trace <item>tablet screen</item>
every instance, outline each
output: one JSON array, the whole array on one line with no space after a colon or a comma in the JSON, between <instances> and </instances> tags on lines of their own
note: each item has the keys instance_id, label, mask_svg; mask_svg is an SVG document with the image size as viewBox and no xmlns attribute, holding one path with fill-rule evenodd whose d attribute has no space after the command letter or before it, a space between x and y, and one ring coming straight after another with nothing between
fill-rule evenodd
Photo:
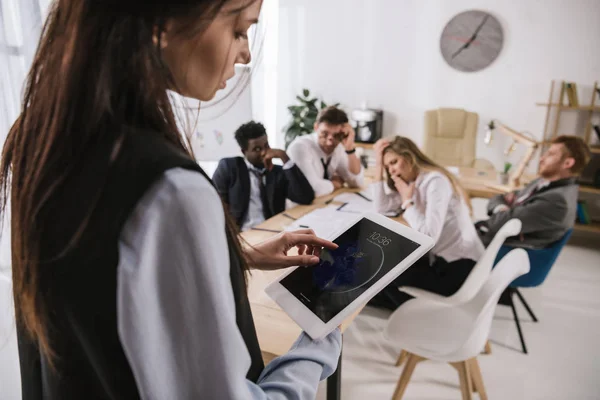
<instances>
[{"instance_id":1,"label":"tablet screen","mask_svg":"<svg viewBox=\"0 0 600 400\"><path fill-rule=\"evenodd\" d=\"M325 323L334 317L381 278L419 247L419 244L384 227L368 219L363 218L333 241L340 246L335 250L323 250L318 265L311 267L299 267L279 282Z\"/></svg>"}]
</instances>

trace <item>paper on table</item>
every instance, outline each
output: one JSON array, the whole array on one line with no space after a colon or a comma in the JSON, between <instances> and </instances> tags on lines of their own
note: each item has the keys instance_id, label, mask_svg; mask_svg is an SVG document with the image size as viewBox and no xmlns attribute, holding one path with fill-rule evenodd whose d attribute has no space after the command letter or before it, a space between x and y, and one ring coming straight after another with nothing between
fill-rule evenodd
<instances>
[{"instance_id":1,"label":"paper on table","mask_svg":"<svg viewBox=\"0 0 600 400\"><path fill-rule=\"evenodd\" d=\"M342 212L359 213L367 212L371 211L375 211L374 202L365 201L359 202L350 202L346 203L338 208L338 211Z\"/></svg>"},{"instance_id":2,"label":"paper on table","mask_svg":"<svg viewBox=\"0 0 600 400\"><path fill-rule=\"evenodd\" d=\"M328 206L328 207L317 209L296 220L290 225L286 227L286 231L310 228L314 231L316 235L322 238L330 239L332 235L348 222L349 216L347 213L336 211L339 206L333 205Z\"/></svg>"},{"instance_id":3,"label":"paper on table","mask_svg":"<svg viewBox=\"0 0 600 400\"><path fill-rule=\"evenodd\" d=\"M360 202L371 202L368 200L372 200L372 197L366 195L361 192L361 194L356 193L352 192L348 192L337 195L333 200L335 202L343 203ZM362 195L366 197L361 197L361 196Z\"/></svg>"},{"instance_id":4,"label":"paper on table","mask_svg":"<svg viewBox=\"0 0 600 400\"><path fill-rule=\"evenodd\" d=\"M345 203L343 207L339 208L339 211L360 213L374 210L374 204L372 200L373 198L370 191L363 191L360 195L356 193L343 193L335 197L334 200L336 202Z\"/></svg>"}]
</instances>

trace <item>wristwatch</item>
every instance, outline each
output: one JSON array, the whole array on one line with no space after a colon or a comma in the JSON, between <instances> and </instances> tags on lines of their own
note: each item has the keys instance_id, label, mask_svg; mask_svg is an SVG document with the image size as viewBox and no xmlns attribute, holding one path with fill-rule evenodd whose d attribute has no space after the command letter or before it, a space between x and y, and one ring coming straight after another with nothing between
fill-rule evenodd
<instances>
[{"instance_id":1,"label":"wristwatch","mask_svg":"<svg viewBox=\"0 0 600 400\"><path fill-rule=\"evenodd\" d=\"M401 210L404 212L407 208L410 205L414 205L414 201L411 199L407 199L409 200L404 201L401 206Z\"/></svg>"},{"instance_id":2,"label":"wristwatch","mask_svg":"<svg viewBox=\"0 0 600 400\"><path fill-rule=\"evenodd\" d=\"M356 148L355 148L351 150L345 150L346 154L352 154L356 152Z\"/></svg>"}]
</instances>

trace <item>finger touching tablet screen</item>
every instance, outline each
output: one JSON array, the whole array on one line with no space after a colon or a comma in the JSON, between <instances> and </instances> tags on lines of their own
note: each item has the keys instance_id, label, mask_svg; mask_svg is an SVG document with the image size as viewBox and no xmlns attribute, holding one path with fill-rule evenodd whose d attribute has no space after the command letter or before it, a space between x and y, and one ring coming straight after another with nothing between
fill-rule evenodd
<instances>
[{"instance_id":1,"label":"finger touching tablet screen","mask_svg":"<svg viewBox=\"0 0 600 400\"><path fill-rule=\"evenodd\" d=\"M368 301L427 252L433 245L431 238L378 214L369 213L350 220L348 225L333 238L328 238L340 246L335 250L322 250L319 265L308 267L299 267L289 272L267 287L266 292L313 338L323 337L341 324L343 320Z\"/></svg>"}]
</instances>

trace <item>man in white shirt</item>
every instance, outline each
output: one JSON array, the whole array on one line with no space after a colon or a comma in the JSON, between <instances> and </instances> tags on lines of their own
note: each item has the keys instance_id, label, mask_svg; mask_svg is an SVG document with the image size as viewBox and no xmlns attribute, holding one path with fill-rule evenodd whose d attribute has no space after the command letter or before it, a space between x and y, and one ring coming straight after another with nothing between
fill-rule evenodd
<instances>
[{"instance_id":1,"label":"man in white shirt","mask_svg":"<svg viewBox=\"0 0 600 400\"><path fill-rule=\"evenodd\" d=\"M239 227L244 231L252 228L274 215L284 211L286 199L301 204L310 204L314 198L314 191L302 172L298 167L283 150L270 148L264 125L252 121L243 125L236 131L235 136L244 156L221 159L213 177L213 182ZM284 163L283 167L272 163L272 159L279 159Z\"/></svg>"},{"instance_id":2,"label":"man in white shirt","mask_svg":"<svg viewBox=\"0 0 600 400\"><path fill-rule=\"evenodd\" d=\"M345 112L333 106L329 106L320 111L314 126L315 132L309 135L296 138L290 145L287 151L290 157L302 171L314 190L316 196L326 195L342 187L346 184L350 187L360 187L363 183L363 169L359 159L356 155L355 140L355 132L351 125Z\"/></svg>"}]
</instances>

